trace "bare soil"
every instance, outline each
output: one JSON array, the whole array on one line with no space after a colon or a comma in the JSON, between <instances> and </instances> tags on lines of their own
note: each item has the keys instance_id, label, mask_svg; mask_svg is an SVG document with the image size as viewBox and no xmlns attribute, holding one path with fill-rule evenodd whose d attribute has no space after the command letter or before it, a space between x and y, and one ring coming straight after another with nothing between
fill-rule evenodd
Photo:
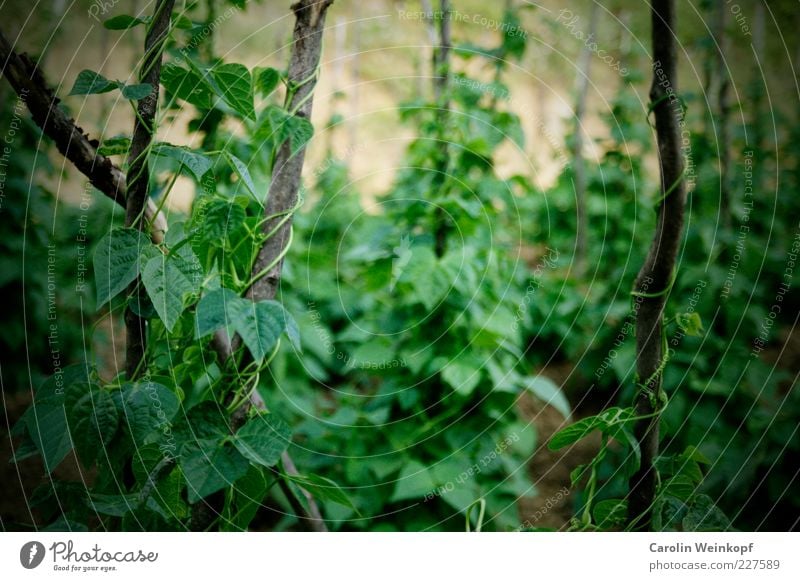
<instances>
[{"instance_id":1,"label":"bare soil","mask_svg":"<svg viewBox=\"0 0 800 581\"><path fill-rule=\"evenodd\" d=\"M582 464L588 463L597 453L600 443L599 434L594 434L570 446L557 451L551 451L547 446L550 439L557 431L590 413L578 410L571 419L566 419L552 407L532 397L524 397L520 403L523 413L534 422L537 430L537 448L528 465L528 473L537 490L537 496L533 498L523 498L520 502L520 518L525 528L540 528L556 530L566 530L574 513L574 492L571 487L570 474L573 469ZM569 373L564 369L552 367L542 372L561 386Z\"/></svg>"}]
</instances>

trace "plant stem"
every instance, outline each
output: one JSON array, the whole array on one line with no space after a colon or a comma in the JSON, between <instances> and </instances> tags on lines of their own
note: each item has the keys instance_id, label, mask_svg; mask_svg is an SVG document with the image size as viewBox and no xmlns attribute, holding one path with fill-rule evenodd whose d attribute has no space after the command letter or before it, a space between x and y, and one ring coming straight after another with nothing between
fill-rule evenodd
<instances>
[{"instance_id":1,"label":"plant stem","mask_svg":"<svg viewBox=\"0 0 800 581\"><path fill-rule=\"evenodd\" d=\"M268 237L259 252L251 270L247 297L257 302L274 299L279 287L283 262L291 238L292 212L297 205L305 154L305 147L293 154L288 140L278 150L274 161L272 178L266 200L265 215L271 218L263 223L262 232ZM322 38L327 10L334 0L300 0L291 6L296 19L288 75L287 90L291 95L287 98L286 109L299 117L310 119L322 47ZM251 397L233 413L230 421L232 431L237 430L246 420L251 407L266 409L257 389L246 389ZM308 516L297 515L300 522L305 528L315 531L327 531L326 526L314 499L303 490L308 502ZM233 354L240 343L238 336L229 341L219 333L215 333L213 344L223 362ZM192 515L192 530L205 530L208 518L214 518L214 510L206 502L196 503L197 513ZM297 472L287 451L282 458L287 473ZM232 403L233 398L224 404ZM245 359L240 365L248 363Z\"/></svg>"},{"instance_id":2,"label":"plant stem","mask_svg":"<svg viewBox=\"0 0 800 581\"><path fill-rule=\"evenodd\" d=\"M433 57L433 78L439 148L434 169L435 173L433 182L441 197L444 193L442 189L446 182L450 156L448 139L450 138L446 130L450 106L447 92L450 75L450 61L451 38L450 31L451 9L449 0L440 0L439 44L434 48ZM447 214L442 207L437 207L434 214L434 236L435 252L438 258L445 254L447 245L448 223Z\"/></svg>"},{"instance_id":3,"label":"plant stem","mask_svg":"<svg viewBox=\"0 0 800 581\"><path fill-rule=\"evenodd\" d=\"M170 20L175 0L159 0L145 39L145 53L140 74L140 82L152 85L151 93L139 101L135 121L129 156L129 167L126 179L127 187L126 210L126 226L145 230L145 221L139 219L144 213L148 197L149 181L149 169L147 160L155 129L154 122L157 112L163 49L170 29ZM146 347L146 320L138 315L128 306L125 313L126 337L126 372L129 380L135 379L144 359ZM140 280L138 276L130 285L128 291L135 301L140 301Z\"/></svg>"},{"instance_id":4,"label":"plant stem","mask_svg":"<svg viewBox=\"0 0 800 581\"><path fill-rule=\"evenodd\" d=\"M655 459L658 454L660 407L664 353L662 338L662 325L664 308L674 280L674 271L683 228L686 195L684 163L679 131L683 110L678 95L674 0L654 0L652 7L653 78L650 95L655 120L661 175L661 197L655 234L644 264L637 277L634 291L641 300L636 322L637 364L637 376L646 380L638 386L634 407L636 416L648 416L648 420L640 419L633 428L641 450L641 466L630 480L628 520L634 529L647 531L651 526L651 513L656 491Z\"/></svg>"},{"instance_id":5,"label":"plant stem","mask_svg":"<svg viewBox=\"0 0 800 581\"><path fill-rule=\"evenodd\" d=\"M90 184L122 207L126 206L127 191L125 176L122 170L111 162L109 158L97 152L97 142L91 139L64 112L58 105L58 99L35 63L25 54L18 54L14 52L5 36L0 32L0 61L4 63L3 75L30 110L33 120L56 145L59 151L89 180ZM147 199L144 215L154 224L150 234L155 244L160 243L166 230L166 221L162 215L156 211L155 203Z\"/></svg>"}]
</instances>

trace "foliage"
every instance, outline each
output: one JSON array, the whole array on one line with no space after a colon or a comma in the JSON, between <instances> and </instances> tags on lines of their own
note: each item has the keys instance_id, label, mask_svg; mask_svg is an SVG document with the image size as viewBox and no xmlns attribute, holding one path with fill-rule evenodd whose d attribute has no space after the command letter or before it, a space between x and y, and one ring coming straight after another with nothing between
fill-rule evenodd
<instances>
[{"instance_id":1,"label":"foliage","mask_svg":"<svg viewBox=\"0 0 800 581\"><path fill-rule=\"evenodd\" d=\"M578 280L571 269L576 226L572 169L568 164L552 186L540 191L525 174L502 177L496 166L504 151L531 147L504 81L510 65L527 51L518 10L509 10L498 46L456 44L448 88L438 100L422 95L400 105L399 118L414 135L390 187L368 208L350 178L349 159L328 158L309 177L304 208L292 208L293 234L278 300L252 302L246 293L263 273L252 272L258 252L267 240L263 200L281 144L297 155L315 135L313 125L287 108L296 87L282 70L228 62L213 55L195 4L175 16L161 78L164 98L159 120L183 113L196 146L157 141L149 150L151 196L163 205L179 177L193 182L196 194L189 214L173 213L165 239L157 244L136 229L120 227L108 204L97 204L88 223L76 207L56 202L41 183L28 190L27 180L8 180L3 206L17 230L6 236L0 292L12 309L23 300L49 304L48 243L60 246L54 279L71 280L70 263L87 259L85 303L57 298L60 363L51 378L36 377L32 404L14 428L16 462L39 455L49 475L73 452L82 467L96 475L89 487L54 477L31 500L51 530L185 530L202 502L222 498L218 530L294 527L291 515L306 504L305 490L320 503L327 523L337 530L464 530L517 530L517 500L537 494L525 471L537 446L564 449L599 431L598 455L574 470L575 530L618 530L627 527L627 482L640 463L631 402L636 388L634 334L637 301L630 291L653 232L657 189L645 160L653 155L652 134L629 77L611 102L597 164L587 164L591 271ZM731 229L719 228L719 157L712 136L696 130L690 147L695 178L686 235L664 322L669 358L662 371L665 385L654 527L660 530L727 530L760 526L763 514L751 510L754 489L763 501L796 511L798 500L784 494L794 474L781 469L797 457L798 396L788 373L776 371L754 352L780 285L793 238L774 236L773 226L790 232L788 195L769 199L734 196ZM97 308L99 320L119 320L127 307L148 321L147 355L136 379L107 373L100 356L83 357L80 316ZM734 139L735 158L752 162L754 182L800 189L800 169L764 154L742 134ZM153 87L116 81L84 69L69 92L90 99L143 99ZM518 402L535 396L573 422L544 443ZM577 381L591 400L586 409L572 410L569 394L537 371L552 362L574 362ZM43 170L31 127L12 159L16 176ZM234 432L229 417L256 389L269 411L251 412ZM105 138L99 150L125 165L131 136ZM223 362L212 347L215 334L224 332L235 340L233 357ZM121 15L104 23L112 31L148 25L150 18ZM28 336L48 336L50 321L44 307L27 325ZM25 331L10 326L1 338L7 350L20 351ZM52 359L52 345L28 341L29 359ZM691 127L700 127L699 95L685 95ZM21 383L28 366L3 362L3 377ZM779 154L800 159L795 126ZM301 474L289 472L281 455L289 450ZM796 312L796 299L786 297L783 312ZM751 111L747 131L762 121ZM754 216L776 215L774 225ZM23 269L19 256L39 270Z\"/></svg>"},{"instance_id":2,"label":"foliage","mask_svg":"<svg viewBox=\"0 0 800 581\"><path fill-rule=\"evenodd\" d=\"M0 125L6 129L6 152L2 164L2 197L0 209L4 219L4 235L0 241L0 300L7 313L26 313L25 325L4 325L4 332L0 336L0 348L5 355L2 365L4 389L13 392L28 384L37 385L57 369L84 358L84 324L89 325L85 315L94 311L95 297L91 259L97 242L112 219L112 202L84 192L69 202L55 195L41 177L58 178L60 174L41 151L41 133L25 114L22 102L6 94L0 107ZM107 330L95 329L96 337L102 338ZM75 292L62 292L65 287Z\"/></svg>"},{"instance_id":3,"label":"foliage","mask_svg":"<svg viewBox=\"0 0 800 581\"><path fill-rule=\"evenodd\" d=\"M782 494L789 484L785 471L775 468L791 461L798 451L793 435L800 407L789 375L760 359L765 322L771 326L767 310L781 287L780 275L791 252L791 236L778 239L754 217L772 215L772 203L788 212L786 195L769 200L751 194L761 184L777 192L797 186L797 175L790 166L781 171L782 189L768 183L764 166L770 163L744 133L731 144L741 168L733 190L732 228L721 227L719 212L720 180L716 141L700 130L694 134L689 151L693 185L687 210L689 218L678 272L670 296L664 341L670 355L663 372L666 393L661 424L661 482L654 512L659 530L725 530L735 525L748 530L762 525L763 514L748 510L748 504L777 503L796 513L797 501ZM652 230L653 185L643 179L640 154L648 149L649 135L641 133L642 119L631 114L641 108L627 98L624 87L607 121L612 140L590 180L589 207L593 235L604 242L589 264L597 264L586 301L572 296L582 290L567 278L558 278L542 289L551 295L545 304L569 302L571 309L558 311L581 326L583 333L575 333L566 322L532 325L529 332L538 341L543 331L550 343L569 344L564 357L577 360L581 378L623 403L632 401L635 384L635 299L628 295ZM576 527L623 528L625 484L638 465L635 444L625 429L615 437L617 450L601 452L590 470L576 475L589 479ZM701 96L688 94L689 123L700 127L705 120L697 112ZM691 474L662 467L671 466L692 449ZM564 203L569 208L568 169L554 189L566 188ZM574 223L541 235L546 240L575 228ZM751 131L764 120L751 110L746 129ZM577 432L572 425L550 440L556 443ZM794 160L796 144L787 139L784 155ZM600 416L580 420L602 430ZM760 485L764 473L770 473L770 486ZM769 500L752 494L758 488ZM590 336L591 343L578 340ZM619 219L604 220L610 214Z\"/></svg>"}]
</instances>

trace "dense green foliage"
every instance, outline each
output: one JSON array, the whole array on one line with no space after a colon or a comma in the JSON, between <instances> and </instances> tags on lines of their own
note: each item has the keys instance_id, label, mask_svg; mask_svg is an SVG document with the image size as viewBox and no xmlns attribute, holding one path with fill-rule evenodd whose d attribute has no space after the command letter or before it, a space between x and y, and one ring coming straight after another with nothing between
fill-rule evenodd
<instances>
[{"instance_id":1,"label":"dense green foliage","mask_svg":"<svg viewBox=\"0 0 800 581\"><path fill-rule=\"evenodd\" d=\"M301 486L321 503L326 521L334 530L444 530L521 528L518 500L537 495L526 465L542 442L518 402L532 395L574 421L546 443L555 451L601 431L600 453L571 473L576 494L574 530L623 529L628 478L638 467L638 446L632 434L635 370L633 282L652 236L658 187L644 160L654 154L649 121L631 90L635 75L623 82L604 119L609 137L597 143L602 155L588 166L589 270L579 279L572 270L576 223L573 167L567 164L553 186L541 192L526 174L501 177L496 167L501 149L531 147L503 80L528 47L515 9L504 14L509 26L495 47L459 44L452 57L449 86L439 100L422 96L398 106L399 120L414 133L389 189L369 208L348 174L348 160L330 155L309 175L301 204L289 212L294 231L278 300L254 303L244 296L261 274L252 269L265 239L263 202L279 146L288 142L295 155L314 137L314 127L286 107L296 87L283 70L226 62L204 50L204 24L192 10L175 18L161 78L164 90L159 120L188 111L195 147L157 141L150 150L152 198L162 204L180 176L193 180L196 194L189 215L172 215L164 242L156 244L140 231L122 227L107 200L94 206L88 227L82 210L53 200L44 184L8 179L3 209L17 230L6 232L0 292L11 310L20 300L41 302L40 318L7 329L2 338L4 350L28 349L28 361L3 362L3 385L22 384L28 369L53 371L52 345L31 340L49 335L47 244L59 244L56 280L73 280L78 248L92 257L84 292L58 303L60 357L55 376L30 378L34 401L14 428L16 462L40 455L48 475L74 450L81 467L95 474L90 484L48 479L31 500L50 529L184 530L198 504L222 492L221 530L294 527L293 508L306 502ZM772 197L745 195L746 179L732 179L731 223L720 217L718 147L698 95L685 94L693 176L688 225L666 314L662 441L655 526L663 530L749 529L782 519L752 510L756 501L796 515L799 499L786 494L796 475L800 403L790 375L764 360L761 352L779 338L773 305L786 314L799 310L798 299L781 291L789 257L798 252L795 201L780 192L800 191L799 140L787 139L777 150L792 163L780 164L749 138L764 112L747 110L747 126L733 140L734 157L753 190L775 192ZM149 321L147 356L138 378L108 377L102 357L83 351L85 319L119 319L128 305ZM114 91L131 103L149 93L150 86L112 81L88 69L78 76L70 94L101 100ZM38 132L29 124L19 134L13 172L29 177L44 175ZM251 393L257 388L268 411L251 411L243 426L231 434L229 416ZM221 328L242 339L232 359L222 362L210 343ZM557 361L575 365L567 393L538 371ZM123 134L103 141L101 151L124 166L131 138ZM148 25L147 19L119 16L105 23L113 31ZM301 475L288 473L280 455L288 449ZM140 276L142 301L127 291Z\"/></svg>"}]
</instances>

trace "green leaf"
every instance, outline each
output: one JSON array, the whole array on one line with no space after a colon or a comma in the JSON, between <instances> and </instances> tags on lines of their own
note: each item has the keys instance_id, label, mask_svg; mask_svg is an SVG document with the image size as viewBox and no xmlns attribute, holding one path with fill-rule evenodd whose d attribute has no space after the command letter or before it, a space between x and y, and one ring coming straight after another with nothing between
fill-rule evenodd
<instances>
[{"instance_id":1,"label":"green leaf","mask_svg":"<svg viewBox=\"0 0 800 581\"><path fill-rule=\"evenodd\" d=\"M233 109L243 117L247 119L255 120L255 111L253 101L253 90L251 74L245 66L237 63L229 63L215 66L210 72L219 89L219 96Z\"/></svg>"},{"instance_id":2,"label":"green leaf","mask_svg":"<svg viewBox=\"0 0 800 581\"><path fill-rule=\"evenodd\" d=\"M169 257L162 255L150 259L146 264L142 272L142 281L155 309L168 331L171 332L184 309L186 297L195 290L196 286L186 273L186 268L181 259Z\"/></svg>"},{"instance_id":3,"label":"green leaf","mask_svg":"<svg viewBox=\"0 0 800 581\"><path fill-rule=\"evenodd\" d=\"M727 516L718 508L710 497L701 494L696 497L683 520L683 529L687 532L720 531L727 531L731 529L731 523Z\"/></svg>"},{"instance_id":4,"label":"green leaf","mask_svg":"<svg viewBox=\"0 0 800 581\"><path fill-rule=\"evenodd\" d=\"M116 89L121 85L118 82L109 80L98 73L88 70L82 70L79 74L68 96L79 95L98 94L112 91Z\"/></svg>"},{"instance_id":5,"label":"green leaf","mask_svg":"<svg viewBox=\"0 0 800 581\"><path fill-rule=\"evenodd\" d=\"M256 75L256 85L259 92L265 97L269 96L274 91L278 85L281 77L280 72L273 68L264 68L262 69L258 69Z\"/></svg>"},{"instance_id":6,"label":"green leaf","mask_svg":"<svg viewBox=\"0 0 800 581\"><path fill-rule=\"evenodd\" d=\"M303 353L301 336L298 324L292 315L284 309L284 314L286 321L286 333L290 343L297 352Z\"/></svg>"},{"instance_id":7,"label":"green leaf","mask_svg":"<svg viewBox=\"0 0 800 581\"><path fill-rule=\"evenodd\" d=\"M456 391L462 395L467 396L471 394L480 382L481 378L481 361L473 357L465 356L467 357L461 357L449 362L441 371L442 379L452 387Z\"/></svg>"},{"instance_id":8,"label":"green leaf","mask_svg":"<svg viewBox=\"0 0 800 581\"><path fill-rule=\"evenodd\" d=\"M263 472L259 467L251 465L246 475L236 481L234 488L234 498L232 504L233 509L222 525L224 530L235 530L242 531L247 530L269 488L269 483Z\"/></svg>"},{"instance_id":9,"label":"green leaf","mask_svg":"<svg viewBox=\"0 0 800 581\"><path fill-rule=\"evenodd\" d=\"M202 284L202 276L203 270L199 260L191 247L190 240L185 237L186 243L173 244L170 248L170 257L176 261L178 267L192 283L194 292L199 292Z\"/></svg>"},{"instance_id":10,"label":"green leaf","mask_svg":"<svg viewBox=\"0 0 800 581\"><path fill-rule=\"evenodd\" d=\"M301 351L299 331L297 324L288 312L276 301L265 301L258 303L239 297L232 291L226 288L220 288L205 294L198 303L196 310L196 338L203 338L223 326L231 325L234 331L240 335L257 360L261 361L265 355L272 351L281 333L285 331L290 341L297 350Z\"/></svg>"},{"instance_id":11,"label":"green leaf","mask_svg":"<svg viewBox=\"0 0 800 581\"><path fill-rule=\"evenodd\" d=\"M700 315L696 312L689 313L681 313L676 316L676 322L680 329L687 335L694 337L698 337L702 336L705 330Z\"/></svg>"},{"instance_id":12,"label":"green leaf","mask_svg":"<svg viewBox=\"0 0 800 581\"><path fill-rule=\"evenodd\" d=\"M213 164L210 158L203 154L186 147L180 147L164 143L157 143L152 150L155 155L173 159L189 169L197 180L201 181L203 176L212 168Z\"/></svg>"},{"instance_id":13,"label":"green leaf","mask_svg":"<svg viewBox=\"0 0 800 581\"><path fill-rule=\"evenodd\" d=\"M88 499L87 503L90 509L100 514L117 517L121 517L137 507L138 501L138 494L135 493L123 495L119 495L92 493Z\"/></svg>"},{"instance_id":14,"label":"green leaf","mask_svg":"<svg viewBox=\"0 0 800 581\"><path fill-rule=\"evenodd\" d=\"M184 446L180 461L180 465L187 483L188 499L191 504L217 491L232 485L236 481L247 473L249 463L234 447L226 444L224 440L214 439L206 439L192 442Z\"/></svg>"},{"instance_id":15,"label":"green leaf","mask_svg":"<svg viewBox=\"0 0 800 581\"><path fill-rule=\"evenodd\" d=\"M132 299L128 301L128 306L135 315L144 319L152 319L157 317L157 313L154 308L152 302L147 294L139 291ZM141 262L146 262L146 258Z\"/></svg>"},{"instance_id":16,"label":"green leaf","mask_svg":"<svg viewBox=\"0 0 800 581\"><path fill-rule=\"evenodd\" d=\"M395 269L401 271L397 274L399 282L409 282L413 289L412 298L424 305L427 310L433 310L446 297L450 288L450 279L447 273L442 269L432 249L425 246L412 246L404 256L397 255L394 265Z\"/></svg>"},{"instance_id":17,"label":"green leaf","mask_svg":"<svg viewBox=\"0 0 800 581\"><path fill-rule=\"evenodd\" d=\"M106 29L113 30L124 30L132 28L141 24L145 24L151 19L148 17L134 17L127 15L120 15L108 19L104 21L103 25Z\"/></svg>"},{"instance_id":18,"label":"green leaf","mask_svg":"<svg viewBox=\"0 0 800 581\"><path fill-rule=\"evenodd\" d=\"M240 159L225 150L224 154L225 158L245 185L250 193L257 199L258 198L255 185L247 167Z\"/></svg>"},{"instance_id":19,"label":"green leaf","mask_svg":"<svg viewBox=\"0 0 800 581\"><path fill-rule=\"evenodd\" d=\"M684 459L691 460L700 464L708 465L712 465L711 460L706 457L700 450L693 445L689 445L680 456Z\"/></svg>"},{"instance_id":20,"label":"green leaf","mask_svg":"<svg viewBox=\"0 0 800 581\"><path fill-rule=\"evenodd\" d=\"M116 155L127 155L129 151L131 142L130 138L126 136L117 136L104 140L102 144L97 150L99 154L107 156Z\"/></svg>"},{"instance_id":21,"label":"green leaf","mask_svg":"<svg viewBox=\"0 0 800 581\"><path fill-rule=\"evenodd\" d=\"M612 436L617 435L619 427L633 416L633 411L629 408L624 408L612 407L598 415L585 418L566 427L555 434L551 439L548 445L549 450L557 450L563 447L571 444L583 438L596 429L598 429Z\"/></svg>"},{"instance_id":22,"label":"green leaf","mask_svg":"<svg viewBox=\"0 0 800 581\"><path fill-rule=\"evenodd\" d=\"M663 487L663 493L674 497L687 503L694 493L697 487L691 478L687 475L679 474L667 480Z\"/></svg>"},{"instance_id":23,"label":"green leaf","mask_svg":"<svg viewBox=\"0 0 800 581\"><path fill-rule=\"evenodd\" d=\"M287 448L291 439L291 432L287 424L271 415L258 415L251 419L241 428L236 433L233 440L235 446L243 456L252 462L267 467L272 467L278 462L282 454Z\"/></svg>"},{"instance_id":24,"label":"green leaf","mask_svg":"<svg viewBox=\"0 0 800 581\"><path fill-rule=\"evenodd\" d=\"M570 481L572 487L576 487L587 471L590 466L589 464L581 464L571 470L570 475Z\"/></svg>"},{"instance_id":25,"label":"green leaf","mask_svg":"<svg viewBox=\"0 0 800 581\"><path fill-rule=\"evenodd\" d=\"M52 523L41 529L41 532L69 532L73 533L80 532L88 532L88 527L83 523L72 520L67 517L62 515Z\"/></svg>"},{"instance_id":26,"label":"green leaf","mask_svg":"<svg viewBox=\"0 0 800 581\"><path fill-rule=\"evenodd\" d=\"M314 134L314 128L310 121L302 117L292 116L288 125L289 137L291 144L291 154L296 155L312 138Z\"/></svg>"},{"instance_id":27,"label":"green leaf","mask_svg":"<svg viewBox=\"0 0 800 581\"><path fill-rule=\"evenodd\" d=\"M98 242L93 262L97 289L97 298L98 308L124 290L139 274L139 257L143 249L151 246L149 239L140 231L128 228L112 230Z\"/></svg>"},{"instance_id":28,"label":"green leaf","mask_svg":"<svg viewBox=\"0 0 800 581\"><path fill-rule=\"evenodd\" d=\"M600 426L596 415L579 421L566 427L559 431L553 436L548 444L549 450L557 450L565 446L569 445L582 439Z\"/></svg>"},{"instance_id":29,"label":"green leaf","mask_svg":"<svg viewBox=\"0 0 800 581\"><path fill-rule=\"evenodd\" d=\"M163 385L152 382L142 382L127 386L122 393L121 402L121 408L123 424L131 436L134 443L138 446L145 444L149 437L160 430L164 433L171 428L171 422L178 410L180 403L177 396L169 389Z\"/></svg>"},{"instance_id":30,"label":"green leaf","mask_svg":"<svg viewBox=\"0 0 800 581\"><path fill-rule=\"evenodd\" d=\"M182 518L188 515L188 507L183 499L184 479L179 468L168 469L166 474L162 473L154 487L149 482L154 469L165 460L166 455L164 449L155 444L137 447L133 454L131 465L134 476L138 484L151 486L149 497L143 498L137 492L137 502L146 501L146 506L167 519Z\"/></svg>"},{"instance_id":31,"label":"green leaf","mask_svg":"<svg viewBox=\"0 0 800 581\"><path fill-rule=\"evenodd\" d=\"M316 498L324 501L328 501L348 507L358 514L358 510L352 501L336 482L324 477L312 474L305 475L284 475L285 478L304 489Z\"/></svg>"},{"instance_id":32,"label":"green leaf","mask_svg":"<svg viewBox=\"0 0 800 581\"><path fill-rule=\"evenodd\" d=\"M674 531L678 530L688 510L688 506L684 503L673 497L667 496L659 496L655 501L653 507L653 531Z\"/></svg>"},{"instance_id":33,"label":"green leaf","mask_svg":"<svg viewBox=\"0 0 800 581\"><path fill-rule=\"evenodd\" d=\"M352 352L346 367L352 369L356 368L365 369L375 369L388 362L393 361L395 354L395 345L390 341L384 338L379 338L374 340L363 342L356 347Z\"/></svg>"},{"instance_id":34,"label":"green leaf","mask_svg":"<svg viewBox=\"0 0 800 581\"><path fill-rule=\"evenodd\" d=\"M241 206L233 201L219 200L213 200L207 207L203 224L203 236L209 241L219 243L229 238L237 230L241 227L245 220L246 216L245 209Z\"/></svg>"},{"instance_id":35,"label":"green leaf","mask_svg":"<svg viewBox=\"0 0 800 581\"><path fill-rule=\"evenodd\" d=\"M281 108L274 106L270 106L267 112L267 118L277 144L281 145L288 140L290 145L290 151L292 156L297 154L308 142L313 137L314 131L313 126L307 119L295 115L291 115Z\"/></svg>"},{"instance_id":36,"label":"green leaf","mask_svg":"<svg viewBox=\"0 0 800 581\"><path fill-rule=\"evenodd\" d=\"M49 403L57 399L61 401L67 388L76 383L88 383L90 380L90 370L86 364L74 364L64 368L61 373L54 374L41 383L36 391L35 398L36 401L43 401L47 399Z\"/></svg>"},{"instance_id":37,"label":"green leaf","mask_svg":"<svg viewBox=\"0 0 800 581\"><path fill-rule=\"evenodd\" d=\"M682 476L687 478L695 484L699 484L703 479L703 474L698 461L694 457L704 458L693 446L689 446L683 453L673 456L663 456L656 458L655 465L663 480L667 477L676 476Z\"/></svg>"},{"instance_id":38,"label":"green leaf","mask_svg":"<svg viewBox=\"0 0 800 581\"><path fill-rule=\"evenodd\" d=\"M228 308L228 314L235 331L240 335L257 363L261 363L267 354L271 353L287 325L287 321L283 307L275 301L263 301L256 303L243 298L231 303Z\"/></svg>"},{"instance_id":39,"label":"green leaf","mask_svg":"<svg viewBox=\"0 0 800 581\"><path fill-rule=\"evenodd\" d=\"M596 524L600 529L607 530L623 525L626 521L627 515L628 504L626 500L612 499L599 501L592 511L593 518Z\"/></svg>"},{"instance_id":40,"label":"green leaf","mask_svg":"<svg viewBox=\"0 0 800 581\"><path fill-rule=\"evenodd\" d=\"M434 492L437 487L436 481L434 479L432 470L416 461L410 461L403 469L398 477L395 491L391 498L391 502L395 502L412 499L420 499Z\"/></svg>"},{"instance_id":41,"label":"green leaf","mask_svg":"<svg viewBox=\"0 0 800 581\"><path fill-rule=\"evenodd\" d=\"M493 124L497 130L502 132L504 136L514 143L519 149L524 150L525 146L525 142L524 133L518 116L512 113L506 112L500 112L495 114L495 119Z\"/></svg>"},{"instance_id":42,"label":"green leaf","mask_svg":"<svg viewBox=\"0 0 800 581\"><path fill-rule=\"evenodd\" d=\"M65 410L65 390L76 383L86 384L89 380L88 370L85 364L77 364L65 367L62 371L49 377L41 383L36 391L32 404L25 412L11 432L13 436L23 436L26 431L30 441L22 443L28 450L17 451L29 454L30 445L35 446L36 450L42 457L48 474L54 470L73 447Z\"/></svg>"},{"instance_id":43,"label":"green leaf","mask_svg":"<svg viewBox=\"0 0 800 581\"><path fill-rule=\"evenodd\" d=\"M535 396L545 403L553 407L567 419L571 417L571 407L563 391L553 381L546 377L540 376L526 378L522 379L522 385Z\"/></svg>"},{"instance_id":44,"label":"green leaf","mask_svg":"<svg viewBox=\"0 0 800 581\"><path fill-rule=\"evenodd\" d=\"M143 99L152 93L153 89L153 86L147 83L141 83L143 84L123 85L121 91L123 97L130 100L139 100Z\"/></svg>"},{"instance_id":45,"label":"green leaf","mask_svg":"<svg viewBox=\"0 0 800 581\"><path fill-rule=\"evenodd\" d=\"M86 466L91 466L95 459L102 456L117 431L119 420L118 412L110 393L106 390L93 388L90 384L83 384L77 383L70 387L66 395L67 416L73 443L78 456Z\"/></svg>"},{"instance_id":46,"label":"green leaf","mask_svg":"<svg viewBox=\"0 0 800 581\"><path fill-rule=\"evenodd\" d=\"M180 452L183 447L199 440L224 439L230 436L230 428L227 422L227 413L214 402L206 400L192 407L180 421L176 423L173 433L175 440L176 446Z\"/></svg>"},{"instance_id":47,"label":"green leaf","mask_svg":"<svg viewBox=\"0 0 800 581\"><path fill-rule=\"evenodd\" d=\"M208 110L213 107L213 92L204 79L195 69L186 69L174 63L165 63L162 68L161 79L162 84L168 92L185 101L201 109Z\"/></svg>"},{"instance_id":48,"label":"green leaf","mask_svg":"<svg viewBox=\"0 0 800 581\"><path fill-rule=\"evenodd\" d=\"M194 27L194 23L188 17L181 13L173 12L172 15L172 20L175 27L182 30L189 30Z\"/></svg>"},{"instance_id":49,"label":"green leaf","mask_svg":"<svg viewBox=\"0 0 800 581\"><path fill-rule=\"evenodd\" d=\"M72 448L72 441L62 400L57 402L52 400L36 401L26 416L27 429L44 462L46 473L50 473L57 467Z\"/></svg>"},{"instance_id":50,"label":"green leaf","mask_svg":"<svg viewBox=\"0 0 800 581\"><path fill-rule=\"evenodd\" d=\"M229 323L227 312L228 305L240 299L236 293L229 289L222 287L204 295L197 304L196 311L196 338L201 338L206 336Z\"/></svg>"},{"instance_id":51,"label":"green leaf","mask_svg":"<svg viewBox=\"0 0 800 581\"><path fill-rule=\"evenodd\" d=\"M10 434L13 436L17 436L21 437L21 441L13 447L13 457L9 462L18 463L28 458L33 457L39 454L39 451L35 443L26 430L22 429L22 434ZM25 424L17 424L24 428L25 428Z\"/></svg>"}]
</instances>

